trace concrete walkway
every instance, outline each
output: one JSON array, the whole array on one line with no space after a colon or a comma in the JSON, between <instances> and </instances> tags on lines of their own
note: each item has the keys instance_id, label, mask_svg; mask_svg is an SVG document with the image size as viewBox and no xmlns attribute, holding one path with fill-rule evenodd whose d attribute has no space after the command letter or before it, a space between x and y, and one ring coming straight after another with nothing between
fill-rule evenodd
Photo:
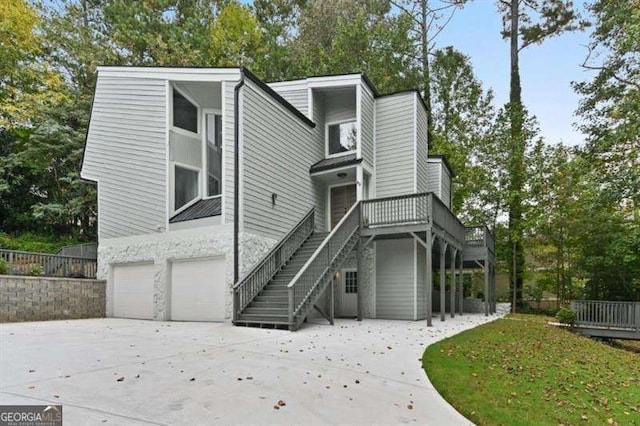
<instances>
[{"instance_id":1,"label":"concrete walkway","mask_svg":"<svg viewBox=\"0 0 640 426\"><path fill-rule=\"evenodd\" d=\"M62 404L65 424L260 424L397 424L401 423L449 425L470 423L440 397L431 385L421 367L420 359L427 345L496 318L471 314L441 322L434 318L434 327L427 329L425 321L339 320L334 327L323 324L307 324L297 332L234 327L229 324L162 322L116 319L104 319L0 324L0 404Z\"/></svg>"}]
</instances>

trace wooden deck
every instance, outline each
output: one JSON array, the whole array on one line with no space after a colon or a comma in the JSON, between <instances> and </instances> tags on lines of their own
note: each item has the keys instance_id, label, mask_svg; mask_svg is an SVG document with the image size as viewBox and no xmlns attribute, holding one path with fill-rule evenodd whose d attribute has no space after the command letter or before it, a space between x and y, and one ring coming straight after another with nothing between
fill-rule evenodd
<instances>
[{"instance_id":1,"label":"wooden deck","mask_svg":"<svg viewBox=\"0 0 640 426\"><path fill-rule=\"evenodd\" d=\"M571 307L576 316L575 329L581 333L589 336L606 338L640 340L640 302L591 301L589 300L572 300Z\"/></svg>"}]
</instances>

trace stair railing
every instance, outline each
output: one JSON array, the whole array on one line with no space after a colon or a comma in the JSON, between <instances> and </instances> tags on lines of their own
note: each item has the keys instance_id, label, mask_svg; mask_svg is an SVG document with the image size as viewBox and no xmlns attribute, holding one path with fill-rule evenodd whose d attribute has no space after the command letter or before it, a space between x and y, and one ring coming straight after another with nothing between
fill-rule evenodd
<instances>
[{"instance_id":1,"label":"stair railing","mask_svg":"<svg viewBox=\"0 0 640 426\"><path fill-rule=\"evenodd\" d=\"M237 320L238 316L293 255L314 231L314 209L312 208L289 233L282 238L264 257L253 269L234 285L233 292L233 322Z\"/></svg>"},{"instance_id":2,"label":"stair railing","mask_svg":"<svg viewBox=\"0 0 640 426\"><path fill-rule=\"evenodd\" d=\"M349 210L296 275L288 286L289 329L295 330L304 318L302 314L311 309L314 295L319 294L320 287L324 284L344 257L353 249L359 235L361 208L361 202L357 202Z\"/></svg>"}]
</instances>

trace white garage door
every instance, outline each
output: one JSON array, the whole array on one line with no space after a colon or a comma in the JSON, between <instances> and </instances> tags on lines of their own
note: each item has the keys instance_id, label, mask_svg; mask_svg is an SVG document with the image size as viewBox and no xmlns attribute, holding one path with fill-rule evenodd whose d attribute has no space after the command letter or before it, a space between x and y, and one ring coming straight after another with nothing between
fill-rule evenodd
<instances>
[{"instance_id":1,"label":"white garage door","mask_svg":"<svg viewBox=\"0 0 640 426\"><path fill-rule=\"evenodd\" d=\"M153 264L132 264L130 265L118 265L114 266L113 275L114 282L113 317L148 319L153 319L153 301L154 279L154 271Z\"/></svg>"},{"instance_id":2,"label":"white garage door","mask_svg":"<svg viewBox=\"0 0 640 426\"><path fill-rule=\"evenodd\" d=\"M223 321L225 316L225 258L208 259L173 261L171 268L171 319L187 321Z\"/></svg>"}]
</instances>

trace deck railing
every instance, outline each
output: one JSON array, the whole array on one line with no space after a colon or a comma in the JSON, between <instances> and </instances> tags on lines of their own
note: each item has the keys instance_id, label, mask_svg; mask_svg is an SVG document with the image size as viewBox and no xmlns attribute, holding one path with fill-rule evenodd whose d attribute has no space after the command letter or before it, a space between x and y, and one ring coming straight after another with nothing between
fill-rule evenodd
<instances>
[{"instance_id":1,"label":"deck railing","mask_svg":"<svg viewBox=\"0 0 640 426\"><path fill-rule=\"evenodd\" d=\"M388 226L390 225L428 223L430 220L430 215L431 193L422 193L366 200L362 201L361 215L363 226L368 227Z\"/></svg>"},{"instance_id":2,"label":"deck railing","mask_svg":"<svg viewBox=\"0 0 640 426\"><path fill-rule=\"evenodd\" d=\"M590 301L592 300L572 300L571 307L576 316L576 325L582 326L629 329L640 331L640 302Z\"/></svg>"},{"instance_id":3,"label":"deck railing","mask_svg":"<svg viewBox=\"0 0 640 426\"><path fill-rule=\"evenodd\" d=\"M313 296L318 294L321 288L340 265L342 260L348 255L355 245L359 236L361 212L361 202L356 202L340 221L296 275L288 286L289 310L289 323L292 330L296 329L300 321L311 308L309 304L314 300Z\"/></svg>"},{"instance_id":4,"label":"deck railing","mask_svg":"<svg viewBox=\"0 0 640 426\"><path fill-rule=\"evenodd\" d=\"M431 193L432 207L433 223L448 233L461 244L464 244L465 238L465 228L461 221L457 217L440 199L432 194Z\"/></svg>"},{"instance_id":5,"label":"deck railing","mask_svg":"<svg viewBox=\"0 0 640 426\"><path fill-rule=\"evenodd\" d=\"M234 302L233 309L233 321L237 319L238 314L242 312L251 301L264 287L291 257L296 251L312 233L314 229L314 209L311 209L289 233L264 256L262 261L258 264L235 285L233 291Z\"/></svg>"},{"instance_id":6,"label":"deck railing","mask_svg":"<svg viewBox=\"0 0 640 426\"><path fill-rule=\"evenodd\" d=\"M0 249L0 258L8 262L10 270L9 273L13 275L27 275L57 277L88 278L95 278L97 273L97 260L79 257L41 253L8 250Z\"/></svg>"},{"instance_id":7,"label":"deck railing","mask_svg":"<svg viewBox=\"0 0 640 426\"><path fill-rule=\"evenodd\" d=\"M494 251L495 242L494 237L492 233L488 227L483 225L484 226L479 226L465 227L465 245L473 247L488 247L492 251Z\"/></svg>"}]
</instances>

